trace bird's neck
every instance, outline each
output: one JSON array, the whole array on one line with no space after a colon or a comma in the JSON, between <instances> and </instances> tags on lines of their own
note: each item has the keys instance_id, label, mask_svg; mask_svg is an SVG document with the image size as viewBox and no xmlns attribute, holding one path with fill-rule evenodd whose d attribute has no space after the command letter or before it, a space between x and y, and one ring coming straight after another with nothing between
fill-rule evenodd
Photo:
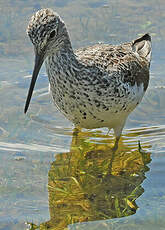
<instances>
[{"instance_id":1,"label":"bird's neck","mask_svg":"<svg viewBox=\"0 0 165 230\"><path fill-rule=\"evenodd\" d=\"M67 75L68 78L73 78L75 74L74 74L79 65L75 55L72 48L71 44L68 43L67 46L65 42L65 46L61 47L62 48L53 53L49 56L48 57L46 61L46 67L49 79L50 80L53 78L57 78L63 75Z\"/></svg>"}]
</instances>

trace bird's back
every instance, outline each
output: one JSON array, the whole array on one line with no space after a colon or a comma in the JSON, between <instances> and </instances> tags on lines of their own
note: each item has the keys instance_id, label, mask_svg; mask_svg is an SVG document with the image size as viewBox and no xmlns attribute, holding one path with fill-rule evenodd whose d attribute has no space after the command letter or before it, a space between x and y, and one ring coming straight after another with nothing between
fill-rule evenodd
<instances>
[{"instance_id":1,"label":"bird's back","mask_svg":"<svg viewBox=\"0 0 165 230\"><path fill-rule=\"evenodd\" d=\"M149 79L149 69L151 57L151 39L149 35L145 34L144 36L129 43L122 44L117 46L105 44L96 44L96 45L76 50L75 54L76 54L78 60L87 68L94 69L98 69L102 72L111 76L122 77L123 82L129 82L131 85L144 83L144 90L146 90L148 85Z\"/></svg>"}]
</instances>

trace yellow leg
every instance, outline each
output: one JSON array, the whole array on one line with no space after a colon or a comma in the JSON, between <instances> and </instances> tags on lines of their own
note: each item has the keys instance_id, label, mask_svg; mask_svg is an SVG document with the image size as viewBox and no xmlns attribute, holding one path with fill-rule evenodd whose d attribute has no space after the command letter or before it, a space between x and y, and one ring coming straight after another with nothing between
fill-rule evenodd
<instances>
[{"instance_id":1,"label":"yellow leg","mask_svg":"<svg viewBox=\"0 0 165 230\"><path fill-rule=\"evenodd\" d=\"M120 139L120 135L119 137L116 137L114 147L113 146L112 150L115 151L118 149L118 144Z\"/></svg>"}]
</instances>

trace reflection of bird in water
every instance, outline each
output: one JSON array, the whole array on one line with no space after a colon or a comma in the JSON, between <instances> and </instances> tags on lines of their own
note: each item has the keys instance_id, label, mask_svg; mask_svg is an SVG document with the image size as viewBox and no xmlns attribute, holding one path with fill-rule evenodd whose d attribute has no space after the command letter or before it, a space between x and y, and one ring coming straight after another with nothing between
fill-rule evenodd
<instances>
[{"instance_id":1,"label":"reflection of bird in water","mask_svg":"<svg viewBox=\"0 0 165 230\"><path fill-rule=\"evenodd\" d=\"M86 134L80 132L78 138L73 136L70 152L58 154L55 156L56 160L51 165L48 177L49 207L50 215L50 220L40 225L40 229L53 229L55 230L68 229L67 226L74 223L109 219L131 215L135 213L138 207L136 204L136 200L144 191L141 185L145 178L145 172L150 169L146 166L151 160L150 153L141 154L138 150L134 150L129 146L119 145L116 155L111 149L108 144L98 144L97 139L93 138L94 143L84 137ZM101 137L106 139L104 141L110 142L104 136L97 135L99 141ZM144 150L147 146L143 146Z\"/></svg>"},{"instance_id":2,"label":"reflection of bird in water","mask_svg":"<svg viewBox=\"0 0 165 230\"><path fill-rule=\"evenodd\" d=\"M25 108L25 112L27 111L38 74L43 62L46 61L46 68L50 84L50 88L53 100L58 109L70 120L74 123L75 126L90 129L94 128L107 127L113 129L116 137L116 146L119 139L126 120L129 114L140 102L148 86L149 78L149 71L151 52L151 37L147 34L140 38L129 43L116 46L105 44L99 44L89 47L73 51L69 36L65 24L62 20L59 15L54 12L50 9L42 9L35 14L31 19L27 28L27 32L34 46L35 54L35 66Z\"/></svg>"}]
</instances>

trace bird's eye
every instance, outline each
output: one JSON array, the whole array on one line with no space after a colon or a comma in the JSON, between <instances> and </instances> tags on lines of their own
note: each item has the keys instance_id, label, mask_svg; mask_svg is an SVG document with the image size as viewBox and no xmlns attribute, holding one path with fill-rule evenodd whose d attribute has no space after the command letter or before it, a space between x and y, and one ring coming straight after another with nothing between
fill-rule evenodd
<instances>
[{"instance_id":1,"label":"bird's eye","mask_svg":"<svg viewBox=\"0 0 165 230\"><path fill-rule=\"evenodd\" d=\"M49 38L50 37L51 40L55 35L55 30L53 30L50 34Z\"/></svg>"}]
</instances>

